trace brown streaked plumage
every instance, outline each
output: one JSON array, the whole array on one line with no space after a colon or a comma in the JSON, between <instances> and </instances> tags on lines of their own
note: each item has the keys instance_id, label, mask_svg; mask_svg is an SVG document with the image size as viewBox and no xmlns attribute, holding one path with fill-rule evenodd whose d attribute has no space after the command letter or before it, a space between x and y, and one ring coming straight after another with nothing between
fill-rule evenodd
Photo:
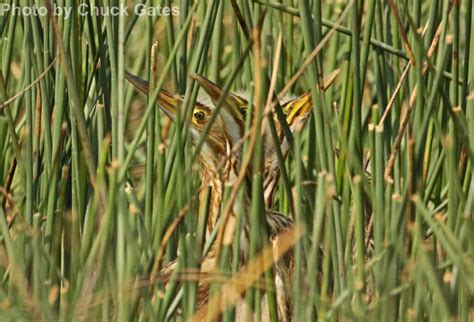
<instances>
[{"instance_id":1,"label":"brown streaked plumage","mask_svg":"<svg viewBox=\"0 0 474 322\"><path fill-rule=\"evenodd\" d=\"M223 120L222 113L215 120L206 139L205 144L200 154L200 158L202 166L203 185L208 185L212 187L210 218L208 225L209 229L212 229L217 221L222 200L223 187L227 184L232 184L237 174L238 169L235 165L237 161L232 153L232 145L234 141L230 137L228 129L228 123ZM196 143L200 136L202 129L206 126L213 109L213 107L197 102L194 108L190 126L190 130L192 142ZM183 101L181 97L173 95L166 91L162 90L158 96L158 102L162 110L172 119L176 118L177 109ZM212 272L210 269L214 267L215 258L213 248L203 261L201 271L205 276ZM126 76L129 81L144 93L148 93L149 91L147 82L133 75L127 74ZM242 236L240 236L241 240L241 258L246 259L248 250L248 226L245 222ZM199 304L206 302L209 288L209 281L204 278L200 281L199 288ZM290 218L283 216L277 220L270 215L265 217L274 219L266 221L271 231L275 231L274 227L276 222L286 221L291 222ZM175 268L176 263L172 263L163 269L162 274L170 274ZM246 195L243 207L247 209L249 202L248 194ZM222 160L226 160L223 166L219 167ZM286 319L280 314L282 321ZM233 212L230 217L236 217ZM249 213L245 209L243 213ZM276 218L280 214L274 214ZM281 223L277 229L281 229Z\"/></svg>"}]
</instances>

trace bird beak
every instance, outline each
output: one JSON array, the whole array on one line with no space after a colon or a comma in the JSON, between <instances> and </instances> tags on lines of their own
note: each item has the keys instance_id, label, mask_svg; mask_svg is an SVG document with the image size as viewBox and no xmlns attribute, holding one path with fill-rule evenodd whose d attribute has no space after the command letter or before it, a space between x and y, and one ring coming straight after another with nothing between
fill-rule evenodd
<instances>
[{"instance_id":1,"label":"bird beak","mask_svg":"<svg viewBox=\"0 0 474 322\"><path fill-rule=\"evenodd\" d=\"M157 99L158 103L167 116L174 120L176 119L176 114L178 108L182 102L182 98L178 96L174 95L167 91L163 89L161 89L158 95ZM125 78L136 88L143 93L148 95L150 94L149 89L149 82L129 73L125 73Z\"/></svg>"},{"instance_id":2,"label":"bird beak","mask_svg":"<svg viewBox=\"0 0 474 322\"><path fill-rule=\"evenodd\" d=\"M297 122L306 120L313 105L312 102L311 93L307 92L301 96L290 101L286 103L282 108L284 112L287 117L287 123L292 127L294 122L296 124ZM324 77L323 82L323 90L326 91L334 82L337 78L340 72L340 69L336 69Z\"/></svg>"},{"instance_id":3,"label":"bird beak","mask_svg":"<svg viewBox=\"0 0 474 322\"><path fill-rule=\"evenodd\" d=\"M312 107L312 102L311 93L307 92L301 96L290 101L286 103L281 107L286 116L287 123L292 127L294 123L307 118Z\"/></svg>"}]
</instances>

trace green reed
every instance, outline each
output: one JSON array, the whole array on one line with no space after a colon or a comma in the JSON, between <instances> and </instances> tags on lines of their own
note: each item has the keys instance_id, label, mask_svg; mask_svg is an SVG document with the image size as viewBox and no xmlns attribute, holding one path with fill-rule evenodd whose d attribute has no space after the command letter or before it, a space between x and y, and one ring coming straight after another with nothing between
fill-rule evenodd
<instances>
[{"instance_id":1,"label":"green reed","mask_svg":"<svg viewBox=\"0 0 474 322\"><path fill-rule=\"evenodd\" d=\"M249 214L238 213L237 231L241 230L243 218L248 215L251 260L269 245L264 222L262 159L264 135L276 140L275 120L261 114L270 95L271 75L276 75L275 92L279 94L290 81L290 95L310 91L314 104L309 123L292 134L285 123L281 125L291 148L285 161L279 148L275 151L282 173L272 208L292 217L305 234L294 246L296 276L289 286L295 321L329 320L390 321L472 321L474 282L473 255L474 168L474 82L472 1L343 1L197 1L187 0L142 2L145 8L179 7L179 15L135 16L133 4L122 0L89 1L13 0L3 5L73 8L68 20L64 15L14 15L5 11L0 17L0 272L0 320L184 321L192 317L198 309L198 282L185 273L197 269L217 234L204 239L209 202L197 197L200 188L199 155L205 138L195 148L190 145L187 123L199 89L190 75L199 72L222 86L226 91L245 90L258 111L256 118L247 117L246 130L256 129L243 143L242 158L251 157L250 176L252 190ZM243 297L254 312L262 312L262 297L267 294L271 320L278 320L273 268L262 273L262 282L248 287ZM240 240L221 249L218 279L212 284L211 295L218 294L227 280L239 272L237 253ZM157 107L156 99L160 87L184 96L184 103L174 124ZM129 6L129 15L80 16L79 5ZM125 70L150 80L151 90L148 97L136 92L124 79ZM177 258L177 269L165 287L159 269ZM341 71L334 85L323 91L322 78L337 68ZM231 307L221 314L224 321L234 321L235 309ZM231 198L234 187L226 187L221 213ZM242 202L245 183L236 189L236 202ZM278 123L284 118L278 104L275 108ZM304 71L294 79L301 67Z\"/></svg>"}]
</instances>

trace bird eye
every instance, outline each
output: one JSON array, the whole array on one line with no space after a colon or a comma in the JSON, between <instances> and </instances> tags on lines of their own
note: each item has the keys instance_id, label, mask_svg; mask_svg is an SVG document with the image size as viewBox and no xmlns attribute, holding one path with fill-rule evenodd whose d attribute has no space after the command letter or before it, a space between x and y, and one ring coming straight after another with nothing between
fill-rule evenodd
<instances>
[{"instance_id":1,"label":"bird eye","mask_svg":"<svg viewBox=\"0 0 474 322\"><path fill-rule=\"evenodd\" d=\"M245 107L241 107L240 110L241 113L244 118L246 117L247 112L247 108Z\"/></svg>"},{"instance_id":2,"label":"bird eye","mask_svg":"<svg viewBox=\"0 0 474 322\"><path fill-rule=\"evenodd\" d=\"M194 114L194 118L195 116L196 120L200 121L204 119L205 115L205 113L201 111L196 112Z\"/></svg>"}]
</instances>

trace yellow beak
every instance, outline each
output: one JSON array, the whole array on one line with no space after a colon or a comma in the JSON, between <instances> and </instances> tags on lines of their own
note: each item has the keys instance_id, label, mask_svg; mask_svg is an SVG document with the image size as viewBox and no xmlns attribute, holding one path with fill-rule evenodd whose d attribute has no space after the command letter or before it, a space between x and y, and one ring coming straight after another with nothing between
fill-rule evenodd
<instances>
[{"instance_id":1,"label":"yellow beak","mask_svg":"<svg viewBox=\"0 0 474 322\"><path fill-rule=\"evenodd\" d=\"M311 109L313 104L312 103L311 93L307 92L301 96L287 102L281 107L286 116L286 120L290 127L294 124L293 123L303 118L304 119L307 114Z\"/></svg>"}]
</instances>

